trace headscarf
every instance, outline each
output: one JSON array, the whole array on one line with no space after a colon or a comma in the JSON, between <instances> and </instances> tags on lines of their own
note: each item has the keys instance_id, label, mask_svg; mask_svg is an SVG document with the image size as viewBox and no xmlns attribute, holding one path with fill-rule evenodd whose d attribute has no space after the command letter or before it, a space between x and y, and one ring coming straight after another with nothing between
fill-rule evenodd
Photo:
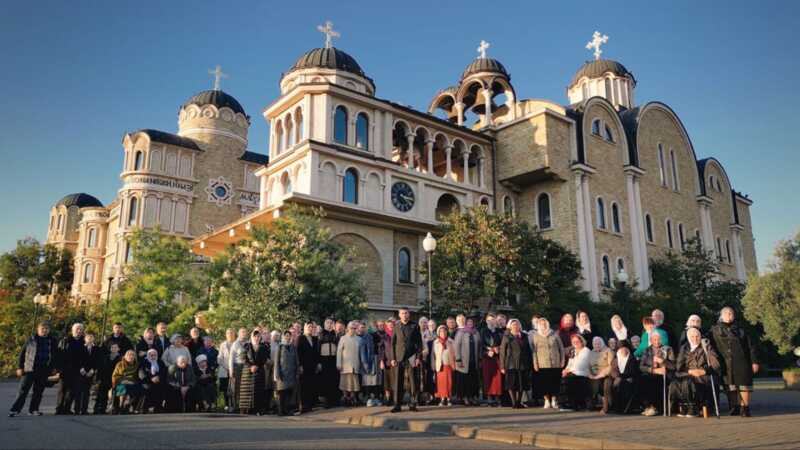
<instances>
[{"instance_id":1,"label":"headscarf","mask_svg":"<svg viewBox=\"0 0 800 450\"><path fill-rule=\"evenodd\" d=\"M587 331L591 334L591 324L589 316L584 311L580 311L575 315L574 320L575 326L577 327L579 332L582 334ZM580 318L582 313L586 318L586 323L584 324L579 323Z\"/></svg>"},{"instance_id":2,"label":"headscarf","mask_svg":"<svg viewBox=\"0 0 800 450\"><path fill-rule=\"evenodd\" d=\"M594 350L594 344L599 341L600 345L600 352L604 351L607 347L603 338L599 336L595 336L592 340L592 350Z\"/></svg>"},{"instance_id":3,"label":"headscarf","mask_svg":"<svg viewBox=\"0 0 800 450\"><path fill-rule=\"evenodd\" d=\"M523 333L522 328L521 322L517 319L515 318L511 318L508 322L506 327L508 330L509 334L510 334L516 338L517 337L521 337ZM520 331L520 335L519 336L515 336L512 331L512 327L510 326L514 323L518 323Z\"/></svg>"},{"instance_id":4,"label":"headscarf","mask_svg":"<svg viewBox=\"0 0 800 450\"><path fill-rule=\"evenodd\" d=\"M443 348L447 348L448 332L448 328L444 325L440 325L437 327L436 334L436 339L440 342L443 347ZM442 330L442 328L445 332L445 337L443 338L439 335L440 330Z\"/></svg>"},{"instance_id":5,"label":"headscarf","mask_svg":"<svg viewBox=\"0 0 800 450\"><path fill-rule=\"evenodd\" d=\"M617 358L617 363L620 374L624 373L627 364L630 357L630 352L628 349L627 356L622 356L624 346L618 350L616 354Z\"/></svg>"},{"instance_id":6,"label":"headscarf","mask_svg":"<svg viewBox=\"0 0 800 450\"><path fill-rule=\"evenodd\" d=\"M699 329L698 329L694 327L689 327L687 330L686 335L687 341L689 344L690 348L690 352L694 352L693 351L700 346L700 343L696 344L693 344L689 338L689 333L693 330L697 332L702 337L701 333L700 333Z\"/></svg>"},{"instance_id":7,"label":"headscarf","mask_svg":"<svg viewBox=\"0 0 800 450\"><path fill-rule=\"evenodd\" d=\"M155 376L159 373L158 354L157 350L153 349L148 350L146 355L147 359L150 363L150 371L151 377ZM151 357L152 354L155 357Z\"/></svg>"},{"instance_id":8,"label":"headscarf","mask_svg":"<svg viewBox=\"0 0 800 450\"><path fill-rule=\"evenodd\" d=\"M542 336L545 337L549 336L552 332L549 322L550 321L545 318L540 318L540 321L543 320L547 323L547 327L546 328L539 326L536 330L537 333Z\"/></svg>"},{"instance_id":9,"label":"headscarf","mask_svg":"<svg viewBox=\"0 0 800 450\"><path fill-rule=\"evenodd\" d=\"M697 327L692 323L696 320L698 323L702 323L702 320L699 315L695 314L693 314L689 316L685 325L685 327L688 331L689 328Z\"/></svg>"},{"instance_id":10,"label":"headscarf","mask_svg":"<svg viewBox=\"0 0 800 450\"><path fill-rule=\"evenodd\" d=\"M611 327L618 341L627 340L628 336L628 332L626 327L624 323L619 315L613 315L610 322L611 323ZM618 318L621 325L621 328L618 329L614 327L614 318Z\"/></svg>"}]
</instances>

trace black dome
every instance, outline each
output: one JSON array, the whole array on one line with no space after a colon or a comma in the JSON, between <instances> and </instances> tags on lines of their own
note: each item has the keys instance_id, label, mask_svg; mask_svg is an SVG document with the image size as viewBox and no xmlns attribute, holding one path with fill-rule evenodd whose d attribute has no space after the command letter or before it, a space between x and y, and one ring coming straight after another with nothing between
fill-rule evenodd
<instances>
[{"instance_id":1,"label":"black dome","mask_svg":"<svg viewBox=\"0 0 800 450\"><path fill-rule=\"evenodd\" d=\"M462 74L462 80L472 74L482 72L493 72L501 74L510 79L510 77L504 66L498 61L492 58L477 58L469 65L468 65Z\"/></svg>"},{"instance_id":2,"label":"black dome","mask_svg":"<svg viewBox=\"0 0 800 450\"><path fill-rule=\"evenodd\" d=\"M577 71L570 84L571 86L576 84L582 77L595 78L599 77L606 73L612 73L618 76L628 76L635 81L633 74L626 69L625 66L618 62L612 60L602 59L598 59L586 63Z\"/></svg>"},{"instance_id":3,"label":"black dome","mask_svg":"<svg viewBox=\"0 0 800 450\"><path fill-rule=\"evenodd\" d=\"M74 206L81 208L88 207L102 207L103 205L98 199L91 195L84 193L74 193L66 196L57 202L55 206L60 206L62 205L68 208Z\"/></svg>"},{"instance_id":4,"label":"black dome","mask_svg":"<svg viewBox=\"0 0 800 450\"><path fill-rule=\"evenodd\" d=\"M201 106L203 105L212 104L218 108L227 107L231 109L236 113L240 113L246 116L246 114L242 106L235 98L221 90L206 90L194 95L183 104L180 108L184 108L192 104Z\"/></svg>"},{"instance_id":5,"label":"black dome","mask_svg":"<svg viewBox=\"0 0 800 450\"><path fill-rule=\"evenodd\" d=\"M287 72L288 73L297 70L312 68L322 68L340 70L345 71L367 78L357 61L353 57L341 50L339 50L334 47L328 48L316 48L309 51L302 55Z\"/></svg>"}]
</instances>

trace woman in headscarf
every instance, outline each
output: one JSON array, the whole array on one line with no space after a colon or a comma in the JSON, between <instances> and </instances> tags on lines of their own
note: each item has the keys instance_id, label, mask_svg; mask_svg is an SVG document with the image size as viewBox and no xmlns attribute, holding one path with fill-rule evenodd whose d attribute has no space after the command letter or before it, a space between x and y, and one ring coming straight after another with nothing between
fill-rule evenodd
<instances>
[{"instance_id":1,"label":"woman in headscarf","mask_svg":"<svg viewBox=\"0 0 800 450\"><path fill-rule=\"evenodd\" d=\"M275 388L278 392L278 415L285 416L290 412L288 406L297 382L299 376L298 372L299 362L298 356L296 348L293 344L293 336L291 331L288 330L283 334L281 343L279 347L276 360L274 364L274 378Z\"/></svg>"},{"instance_id":2,"label":"woman in headscarf","mask_svg":"<svg viewBox=\"0 0 800 450\"><path fill-rule=\"evenodd\" d=\"M723 386L727 392L730 408L730 414L745 417L750 417L751 413L749 405L751 393L753 389L753 375L758 372L759 367L756 350L745 331L736 323L734 310L730 307L726 307L721 310L719 322L712 327L711 334L712 340L721 357Z\"/></svg>"},{"instance_id":3,"label":"woman in headscarf","mask_svg":"<svg viewBox=\"0 0 800 450\"><path fill-rule=\"evenodd\" d=\"M655 332L649 334L650 346L643 351L639 364L642 374L641 393L644 410L642 414L646 416L657 416L667 405L663 404L665 385L675 367L675 356L671 347L662 344L662 335Z\"/></svg>"},{"instance_id":4,"label":"woman in headscarf","mask_svg":"<svg viewBox=\"0 0 800 450\"><path fill-rule=\"evenodd\" d=\"M593 332L592 327L588 313L579 310L576 314L575 319L575 324L578 330L578 333L582 335L587 343L591 343L596 335L597 334Z\"/></svg>"},{"instance_id":5,"label":"woman in headscarf","mask_svg":"<svg viewBox=\"0 0 800 450\"><path fill-rule=\"evenodd\" d=\"M440 325L437 329L437 337L433 342L433 348L432 369L436 376L436 397L440 401L439 406L450 406L450 398L452 394L453 370L455 366L455 360L454 341L448 335L448 328L444 325Z\"/></svg>"},{"instance_id":6,"label":"woman in headscarf","mask_svg":"<svg viewBox=\"0 0 800 450\"><path fill-rule=\"evenodd\" d=\"M616 339L617 344L617 348L624 346L630 347L630 342L627 328L622 320L621 316L616 314L611 317L610 322L612 332L608 340L610 348L610 342L611 338Z\"/></svg>"},{"instance_id":7,"label":"woman in headscarf","mask_svg":"<svg viewBox=\"0 0 800 450\"><path fill-rule=\"evenodd\" d=\"M270 360L270 349L268 345L262 342L262 338L259 329L254 329L251 333L249 342L244 345L244 361L242 373L239 401L239 408L241 413L246 414L254 413L258 415L264 415L269 409L270 400L267 394L267 376L272 375L267 373L267 364Z\"/></svg>"},{"instance_id":8,"label":"woman in headscarf","mask_svg":"<svg viewBox=\"0 0 800 450\"><path fill-rule=\"evenodd\" d=\"M217 376L215 368L210 365L208 356L200 352L195 359L195 377L196 381L195 392L195 396L194 400L199 411L210 412L215 407L217 396L217 390L216 386Z\"/></svg>"},{"instance_id":9,"label":"woman in headscarf","mask_svg":"<svg viewBox=\"0 0 800 450\"><path fill-rule=\"evenodd\" d=\"M495 315L490 313L486 317L486 326L481 333L483 392L488 401L490 406L495 407L500 406L500 398L502 394L503 377L500 371L499 358L500 346L503 340L504 330L497 329Z\"/></svg>"},{"instance_id":10,"label":"woman in headscarf","mask_svg":"<svg viewBox=\"0 0 800 450\"><path fill-rule=\"evenodd\" d=\"M568 313L562 314L559 324L559 328L557 332L559 337L562 341L562 344L566 350L571 347L571 335L578 333L578 329L575 325L573 316Z\"/></svg>"},{"instance_id":11,"label":"woman in headscarf","mask_svg":"<svg viewBox=\"0 0 800 450\"><path fill-rule=\"evenodd\" d=\"M677 412L678 417L696 417L702 402L717 394L711 391L710 376L717 372L720 366L719 360L716 352L709 344L709 340L703 339L699 328L690 327L686 330L687 342L681 346L676 363L675 376L669 387L669 401L672 406L671 410Z\"/></svg>"},{"instance_id":12,"label":"woman in headscarf","mask_svg":"<svg viewBox=\"0 0 800 450\"><path fill-rule=\"evenodd\" d=\"M142 411L146 412L152 407L156 413L162 412L166 397L167 375L167 369L163 362L158 358L158 351L154 347L146 351L146 355L139 367L139 375L145 394Z\"/></svg>"},{"instance_id":13,"label":"woman in headscarf","mask_svg":"<svg viewBox=\"0 0 800 450\"><path fill-rule=\"evenodd\" d=\"M505 378L505 384L512 402L512 406L515 410L524 408L522 401L522 393L528 389L532 364L532 356L527 337L522 331L521 323L516 319L511 319L508 323L508 330L503 337L500 347L499 363L501 372Z\"/></svg>"},{"instance_id":14,"label":"woman in headscarf","mask_svg":"<svg viewBox=\"0 0 800 450\"><path fill-rule=\"evenodd\" d=\"M454 384L457 390L456 395L462 399L467 406L479 406L479 400L478 398L480 389L478 368L479 362L481 344L481 340L477 332L474 327L474 320L471 318L464 320L464 326L459 329L454 340L454 344L456 361L456 379L461 381Z\"/></svg>"},{"instance_id":15,"label":"woman in headscarf","mask_svg":"<svg viewBox=\"0 0 800 450\"><path fill-rule=\"evenodd\" d=\"M571 336L571 344L574 354L567 363L567 365L562 372L562 376L565 380L567 395L570 404L570 408L560 408L561 411L581 410L586 408L591 395L589 379L591 372L591 352L586 346L586 342L581 334L576 333Z\"/></svg>"},{"instance_id":16,"label":"woman in headscarf","mask_svg":"<svg viewBox=\"0 0 800 450\"><path fill-rule=\"evenodd\" d=\"M632 406L636 392L639 376L639 364L628 347L620 347L616 352L615 357L611 364L611 372L604 385L604 397L608 400L604 403L602 412L604 414L610 411L620 414L627 414Z\"/></svg>"},{"instance_id":17,"label":"woman in headscarf","mask_svg":"<svg viewBox=\"0 0 800 450\"><path fill-rule=\"evenodd\" d=\"M359 378L362 364L360 359L361 355L360 349L361 339L356 333L358 325L356 321L350 321L347 325L346 330L346 334L339 339L339 343L337 349L337 368L340 374L340 381L339 388L344 394L343 400L344 406L357 406L357 396L361 389Z\"/></svg>"},{"instance_id":18,"label":"woman in headscarf","mask_svg":"<svg viewBox=\"0 0 800 450\"><path fill-rule=\"evenodd\" d=\"M540 318L536 331L533 335L533 367L537 375L537 383L534 387L538 394L544 398L544 408L553 408L558 409L558 397L561 381L561 371L565 361L565 349L559 336L551 329L549 321L545 318Z\"/></svg>"},{"instance_id":19,"label":"woman in headscarf","mask_svg":"<svg viewBox=\"0 0 800 450\"><path fill-rule=\"evenodd\" d=\"M702 320L698 314L693 314L688 317L685 328L681 333L678 349L682 348L687 341L687 331L691 328L696 328L701 333L701 337L704 336L701 326L702 326Z\"/></svg>"},{"instance_id":20,"label":"woman in headscarf","mask_svg":"<svg viewBox=\"0 0 800 450\"><path fill-rule=\"evenodd\" d=\"M590 381L592 392L591 398L593 402L599 396L603 396L603 410L608 411L608 399L604 395L604 387L606 379L610 374L612 361L615 355L606 345L601 337L595 336L592 341L592 350L590 358L590 371L591 369Z\"/></svg>"},{"instance_id":21,"label":"woman in headscarf","mask_svg":"<svg viewBox=\"0 0 800 450\"><path fill-rule=\"evenodd\" d=\"M168 379L171 390L168 403L170 412L190 412L193 408L196 398L195 392L196 378L191 364L186 356L182 355L178 357L175 365L169 367L168 372L169 376Z\"/></svg>"},{"instance_id":22,"label":"woman in headscarf","mask_svg":"<svg viewBox=\"0 0 800 450\"><path fill-rule=\"evenodd\" d=\"M185 356L189 361L191 366L191 355L189 349L184 345L184 341L182 335L176 333L170 339L171 345L164 352L161 358L167 368L176 365L178 357Z\"/></svg>"},{"instance_id":23,"label":"woman in headscarf","mask_svg":"<svg viewBox=\"0 0 800 450\"><path fill-rule=\"evenodd\" d=\"M120 361L116 365L112 374L112 388L115 396L120 398L120 409L124 414L137 407L138 401L143 394L143 390L138 375L138 365L135 350L127 350Z\"/></svg>"}]
</instances>

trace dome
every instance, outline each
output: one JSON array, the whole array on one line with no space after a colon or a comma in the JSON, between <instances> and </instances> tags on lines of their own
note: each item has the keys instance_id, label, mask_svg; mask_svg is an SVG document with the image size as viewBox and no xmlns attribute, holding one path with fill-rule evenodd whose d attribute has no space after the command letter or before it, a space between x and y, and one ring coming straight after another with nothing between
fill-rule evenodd
<instances>
[{"instance_id":1,"label":"dome","mask_svg":"<svg viewBox=\"0 0 800 450\"><path fill-rule=\"evenodd\" d=\"M468 65L462 74L462 80L472 74L482 72L492 72L500 74L510 79L510 76L503 65L498 61L492 58L477 58L469 65Z\"/></svg>"},{"instance_id":2,"label":"dome","mask_svg":"<svg viewBox=\"0 0 800 450\"><path fill-rule=\"evenodd\" d=\"M287 72L288 73L298 70L313 68L320 68L340 70L348 72L367 78L366 75L358 63L353 57L341 50L339 50L334 47L328 48L316 48L309 51L302 55Z\"/></svg>"},{"instance_id":3,"label":"dome","mask_svg":"<svg viewBox=\"0 0 800 450\"><path fill-rule=\"evenodd\" d=\"M627 70L621 63L612 60L604 59L598 59L586 63L576 72L569 86L575 85L582 77L593 78L597 78L606 73L610 73L622 77L630 77L635 85L635 79L632 73Z\"/></svg>"},{"instance_id":4,"label":"dome","mask_svg":"<svg viewBox=\"0 0 800 450\"><path fill-rule=\"evenodd\" d=\"M236 113L240 113L246 116L246 114L242 106L235 98L221 90L206 90L194 95L185 102L180 108L184 108L192 104L200 106L212 104L218 108L224 107L228 107Z\"/></svg>"},{"instance_id":5,"label":"dome","mask_svg":"<svg viewBox=\"0 0 800 450\"><path fill-rule=\"evenodd\" d=\"M57 202L55 206L64 206L67 208L74 206L81 208L88 207L102 207L103 205L98 199L91 195L84 193L74 193L66 196Z\"/></svg>"}]
</instances>

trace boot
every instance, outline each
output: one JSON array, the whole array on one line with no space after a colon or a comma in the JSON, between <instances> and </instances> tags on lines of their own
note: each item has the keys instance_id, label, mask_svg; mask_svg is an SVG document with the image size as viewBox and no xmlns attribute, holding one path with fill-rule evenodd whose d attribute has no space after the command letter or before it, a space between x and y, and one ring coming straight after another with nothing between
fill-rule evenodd
<instances>
[{"instance_id":1,"label":"boot","mask_svg":"<svg viewBox=\"0 0 800 450\"><path fill-rule=\"evenodd\" d=\"M751 414L749 405L747 405L741 407L741 417L746 418L744 417L748 418L751 417Z\"/></svg>"}]
</instances>

